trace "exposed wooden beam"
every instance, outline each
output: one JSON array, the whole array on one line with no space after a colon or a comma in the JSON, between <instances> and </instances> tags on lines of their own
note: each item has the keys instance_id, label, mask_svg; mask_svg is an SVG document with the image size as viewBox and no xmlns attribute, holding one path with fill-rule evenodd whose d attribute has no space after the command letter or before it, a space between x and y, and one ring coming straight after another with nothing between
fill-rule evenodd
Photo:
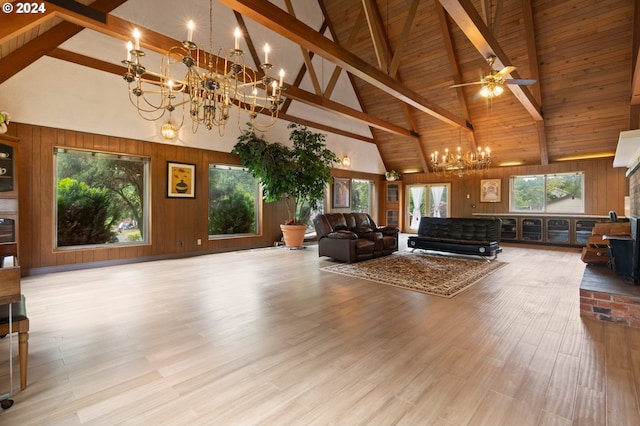
<instances>
[{"instance_id":1,"label":"exposed wooden beam","mask_svg":"<svg viewBox=\"0 0 640 426\"><path fill-rule=\"evenodd\" d=\"M68 22L62 22L0 60L0 84L19 72L81 31L84 27ZM59 6L46 2L46 12L42 14L13 15L8 23L0 28L0 38L11 37L29 30L49 20L57 17L60 10ZM101 13L107 13L124 3L127 0L97 0L90 6ZM21 29L17 30L16 25L22 25Z\"/></svg>"},{"instance_id":2,"label":"exposed wooden beam","mask_svg":"<svg viewBox=\"0 0 640 426\"><path fill-rule=\"evenodd\" d=\"M398 45L393 53L393 57L390 64L389 69L389 75L394 76L397 74L399 66L399 62L401 54L407 44L406 41L413 23L419 3L419 0L412 0L409 8L407 18L405 21L400 37Z\"/></svg>"},{"instance_id":3,"label":"exposed wooden beam","mask_svg":"<svg viewBox=\"0 0 640 426\"><path fill-rule=\"evenodd\" d=\"M285 95L290 96L296 100L326 111L338 114L344 117L399 136L414 139L420 137L414 132L389 122L371 116L365 113L338 103L319 95L316 95L293 86L286 85L286 90Z\"/></svg>"},{"instance_id":4,"label":"exposed wooden beam","mask_svg":"<svg viewBox=\"0 0 640 426\"><path fill-rule=\"evenodd\" d=\"M439 106L394 80L384 73L350 52L342 48L336 43L324 37L302 22L290 16L283 10L267 1L259 0L218 0L223 4L273 31L335 63L366 82L380 89L386 93L443 122L467 130L466 121L453 113Z\"/></svg>"},{"instance_id":5,"label":"exposed wooden beam","mask_svg":"<svg viewBox=\"0 0 640 426\"><path fill-rule=\"evenodd\" d=\"M83 28L80 26L67 22L62 22L18 49L14 51L0 60L0 85L7 80L60 45L74 35L80 32Z\"/></svg>"},{"instance_id":6,"label":"exposed wooden beam","mask_svg":"<svg viewBox=\"0 0 640 426\"><path fill-rule=\"evenodd\" d=\"M368 0L363 0L363 4L371 36L373 39L373 44L379 46L375 49L384 54L384 58L379 58L378 61L383 71L387 73L391 77L402 83L401 77L397 75L397 69L392 75L390 72L388 58L395 55L384 27L382 16L376 4ZM420 138L413 141L419 159L424 172L429 172L427 160L427 156ZM411 129L418 135L417 122L413 116L413 112L407 103L401 102L405 117L409 123ZM413 16L407 15L407 21L412 21Z\"/></svg>"},{"instance_id":7,"label":"exposed wooden beam","mask_svg":"<svg viewBox=\"0 0 640 426\"><path fill-rule=\"evenodd\" d=\"M525 32L527 40L527 49L529 60L529 67L530 77L540 81L536 43L533 16L532 0L522 0L522 6L524 21ZM548 145L546 134L546 128L544 120L537 120L537 127L540 155L540 161L542 165L549 165ZM540 84L536 84L531 87L533 95L537 102L541 105L542 99Z\"/></svg>"},{"instance_id":8,"label":"exposed wooden beam","mask_svg":"<svg viewBox=\"0 0 640 426\"><path fill-rule=\"evenodd\" d=\"M362 4L365 16L367 20L368 27L378 64L379 69L388 74L389 74L389 63L391 56L391 52L388 45L386 32L382 20L379 9L376 2L369 0L362 0Z\"/></svg>"},{"instance_id":9,"label":"exposed wooden beam","mask_svg":"<svg viewBox=\"0 0 640 426\"><path fill-rule=\"evenodd\" d=\"M260 65L260 61L259 56L252 39L248 31L248 29L241 14L234 11L234 15L239 28L242 34L244 34L244 39L248 49L251 57L255 65L258 66Z\"/></svg>"},{"instance_id":10,"label":"exposed wooden beam","mask_svg":"<svg viewBox=\"0 0 640 426\"><path fill-rule=\"evenodd\" d=\"M452 77L454 84L459 84L463 83L460 71L458 67L458 59L455 52L451 35L451 27L443 7L441 5L438 0L434 0L443 36L443 40L451 69ZM463 88L457 86L456 91L458 101L464 117L470 120L468 108ZM472 151L477 150L477 142L474 131L468 133L468 138Z\"/></svg>"},{"instance_id":11,"label":"exposed wooden beam","mask_svg":"<svg viewBox=\"0 0 640 426\"><path fill-rule=\"evenodd\" d=\"M474 46L484 58L494 55L496 56L496 60L494 64L495 68L502 68L506 65L511 65L511 62L477 12L470 0L440 0L440 2L447 12L460 28ZM542 110L527 87L518 85L507 85L507 86L533 118L537 121L543 121ZM518 73L515 71L510 74L517 79L521 78Z\"/></svg>"},{"instance_id":12,"label":"exposed wooden beam","mask_svg":"<svg viewBox=\"0 0 640 426\"><path fill-rule=\"evenodd\" d=\"M57 18L52 10L48 9L45 13L29 14L12 14L10 19L4 18L0 27L0 44L4 43L51 20Z\"/></svg>"},{"instance_id":13,"label":"exposed wooden beam","mask_svg":"<svg viewBox=\"0 0 640 426\"><path fill-rule=\"evenodd\" d=\"M316 122L291 115L284 113L280 113L279 116L282 119L289 121L298 123L319 130L324 131L349 138L351 139L358 140L369 143L375 144L375 141L371 138L350 132L344 131L340 129Z\"/></svg>"}]
</instances>

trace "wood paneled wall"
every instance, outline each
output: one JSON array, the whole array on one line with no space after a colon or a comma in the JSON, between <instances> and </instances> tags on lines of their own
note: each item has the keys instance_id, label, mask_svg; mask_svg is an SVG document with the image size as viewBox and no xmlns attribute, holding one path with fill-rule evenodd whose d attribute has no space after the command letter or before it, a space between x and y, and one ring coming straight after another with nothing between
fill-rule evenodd
<instances>
[{"instance_id":1,"label":"wood paneled wall","mask_svg":"<svg viewBox=\"0 0 640 426\"><path fill-rule=\"evenodd\" d=\"M615 210L622 216L624 209L624 197L629 195L629 183L625 175L627 168L612 168L612 158L555 163L547 166L525 166L492 168L487 171L463 177L449 176L440 176L430 173L403 174L402 181L406 191L406 185L425 183L451 183L451 216L458 217L469 217L476 213L509 213L509 194L510 176L517 175L549 174L581 171L585 173L585 214L594 215L607 215L610 210ZM501 179L501 203L480 203L480 188L482 179Z\"/></svg>"},{"instance_id":2,"label":"wood paneled wall","mask_svg":"<svg viewBox=\"0 0 640 426\"><path fill-rule=\"evenodd\" d=\"M112 263L121 263L162 258L176 257L270 246L281 237L279 225L286 217L286 210L283 202L263 204L261 235L236 238L207 239L207 196L208 165L213 163L239 165L238 157L228 153L155 143L17 123L13 123L8 134L19 139L20 156L18 161L20 249L20 263L25 274L35 273ZM54 250L54 202L53 157L54 147L65 147L143 156L151 158L151 240L149 244L114 247ZM475 213L503 213L509 211L509 176L515 175L585 171L585 214L606 215L609 210L624 211L624 196L629 194L628 180L625 176L626 169L612 168L612 159L603 159L552 164L548 166L528 166L491 169L484 173L462 178L454 177L443 178L432 174L405 174L402 178L403 185L437 182L450 182L452 198L451 216L467 217ZM166 197L166 161L196 164L197 178L195 199L170 199ZM502 179L502 203L480 203L480 179ZM382 176L334 168L332 176L373 180L377 189L378 221L382 218ZM328 191L326 210L331 211L331 195ZM203 245L196 245L199 238Z\"/></svg>"},{"instance_id":3,"label":"wood paneled wall","mask_svg":"<svg viewBox=\"0 0 640 426\"><path fill-rule=\"evenodd\" d=\"M62 269L67 265L117 263L167 257L174 257L268 246L280 238L279 224L285 219L286 211L282 202L263 205L262 235L234 238L208 239L207 224L208 165L214 163L235 165L240 164L237 156L226 153L161 144L16 123L12 123L10 130L13 136L19 138L20 154L18 166L20 218L20 260L23 271L27 274ZM53 157L54 147L65 147L143 156L151 158L151 244L101 248L54 250L54 164ZM191 163L196 165L196 199L166 198L166 180L167 161ZM197 246L198 238L203 244Z\"/></svg>"}]
</instances>

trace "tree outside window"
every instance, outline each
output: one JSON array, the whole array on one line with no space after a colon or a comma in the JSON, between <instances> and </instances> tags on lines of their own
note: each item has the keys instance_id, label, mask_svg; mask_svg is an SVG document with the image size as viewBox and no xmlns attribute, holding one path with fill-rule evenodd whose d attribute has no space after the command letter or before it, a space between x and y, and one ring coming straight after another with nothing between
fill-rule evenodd
<instances>
[{"instance_id":1,"label":"tree outside window","mask_svg":"<svg viewBox=\"0 0 640 426\"><path fill-rule=\"evenodd\" d=\"M256 234L258 230L258 215L259 185L256 179L247 171L239 167L219 165L209 165L209 198L208 221L208 233L210 237L249 234Z\"/></svg>"},{"instance_id":2,"label":"tree outside window","mask_svg":"<svg viewBox=\"0 0 640 426\"><path fill-rule=\"evenodd\" d=\"M65 149L57 149L55 153L56 176L56 247L61 247L148 242L148 221L147 217L148 204L146 184L148 180L149 159L104 153Z\"/></svg>"},{"instance_id":3,"label":"tree outside window","mask_svg":"<svg viewBox=\"0 0 640 426\"><path fill-rule=\"evenodd\" d=\"M371 196L373 185L372 181L367 180L351 179L351 211L371 214L372 197Z\"/></svg>"},{"instance_id":4,"label":"tree outside window","mask_svg":"<svg viewBox=\"0 0 640 426\"><path fill-rule=\"evenodd\" d=\"M520 212L578 213L584 213L584 172L579 172L523 176L511 176L511 211Z\"/></svg>"}]
</instances>

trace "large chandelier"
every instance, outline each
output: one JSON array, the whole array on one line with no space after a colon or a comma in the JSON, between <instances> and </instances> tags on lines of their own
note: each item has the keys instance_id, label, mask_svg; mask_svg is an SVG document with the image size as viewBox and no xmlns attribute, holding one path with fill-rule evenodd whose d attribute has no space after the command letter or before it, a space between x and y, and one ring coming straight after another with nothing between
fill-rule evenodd
<instances>
[{"instance_id":1,"label":"large chandelier","mask_svg":"<svg viewBox=\"0 0 640 426\"><path fill-rule=\"evenodd\" d=\"M444 154L440 155L437 151L431 154L430 159L431 168L433 172L441 174L455 174L461 177L469 173L488 169L491 163L491 152L488 147L484 148L478 147L477 152L470 151L463 154L459 146L456 152L450 152L447 147Z\"/></svg>"},{"instance_id":2,"label":"large chandelier","mask_svg":"<svg viewBox=\"0 0 640 426\"><path fill-rule=\"evenodd\" d=\"M269 75L273 67L269 60L269 44L264 45L264 63L260 65L262 72L255 71L245 64L244 53L239 47L240 30L236 27L234 49L219 48L217 56L213 54L213 1L210 0L209 29L209 52L203 50L202 46L193 42L194 22L189 21L187 38L181 45L173 47L162 56L159 72L149 71L141 62L146 53L140 49L141 34L138 29L133 30L134 43L127 42L127 59L122 62L127 68L124 78L128 84L129 99L141 117L148 121L167 120L162 127L162 135L167 139L175 138L187 115L191 118L194 134L201 124L209 130L217 127L222 136L234 108L241 131L251 133L257 130L264 131L276 123L282 102L284 70L280 70L278 81Z\"/></svg>"}]
</instances>

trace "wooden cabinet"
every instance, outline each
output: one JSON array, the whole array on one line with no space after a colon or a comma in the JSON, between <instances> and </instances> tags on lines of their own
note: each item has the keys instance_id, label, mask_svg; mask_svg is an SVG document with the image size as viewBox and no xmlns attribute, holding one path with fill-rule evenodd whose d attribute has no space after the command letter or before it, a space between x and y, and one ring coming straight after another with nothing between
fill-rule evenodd
<instances>
[{"instance_id":1,"label":"wooden cabinet","mask_svg":"<svg viewBox=\"0 0 640 426\"><path fill-rule=\"evenodd\" d=\"M501 217L502 222L501 233L501 240L518 240L518 222L517 218L513 217Z\"/></svg>"},{"instance_id":2,"label":"wooden cabinet","mask_svg":"<svg viewBox=\"0 0 640 426\"><path fill-rule=\"evenodd\" d=\"M596 223L597 223L601 220L589 219L579 219L575 221L575 226L574 239L576 244L585 245L588 241L589 236L591 236Z\"/></svg>"},{"instance_id":3,"label":"wooden cabinet","mask_svg":"<svg viewBox=\"0 0 640 426\"><path fill-rule=\"evenodd\" d=\"M18 242L18 191L17 172L16 167L17 163L16 158L18 154L18 141L14 138L9 137L5 135L0 135L0 243L7 243Z\"/></svg>"},{"instance_id":4,"label":"wooden cabinet","mask_svg":"<svg viewBox=\"0 0 640 426\"><path fill-rule=\"evenodd\" d=\"M403 227L403 218L402 214L403 202L403 189L401 181L385 181L384 184L383 210L384 214L383 220L385 225L399 227L402 231Z\"/></svg>"},{"instance_id":5,"label":"wooden cabinet","mask_svg":"<svg viewBox=\"0 0 640 426\"><path fill-rule=\"evenodd\" d=\"M509 241L531 243L537 243L553 245L585 246L596 223L609 221L608 216L562 215L540 214L512 214L474 214L474 216L497 217L502 220L501 241Z\"/></svg>"},{"instance_id":6,"label":"wooden cabinet","mask_svg":"<svg viewBox=\"0 0 640 426\"><path fill-rule=\"evenodd\" d=\"M552 219L546 219L546 234L545 241L550 243L561 244L571 244L570 221L567 219L554 218Z\"/></svg>"},{"instance_id":7,"label":"wooden cabinet","mask_svg":"<svg viewBox=\"0 0 640 426\"><path fill-rule=\"evenodd\" d=\"M543 222L541 218L525 218L521 220L521 239L530 242L538 242L542 241L543 237Z\"/></svg>"}]
</instances>

